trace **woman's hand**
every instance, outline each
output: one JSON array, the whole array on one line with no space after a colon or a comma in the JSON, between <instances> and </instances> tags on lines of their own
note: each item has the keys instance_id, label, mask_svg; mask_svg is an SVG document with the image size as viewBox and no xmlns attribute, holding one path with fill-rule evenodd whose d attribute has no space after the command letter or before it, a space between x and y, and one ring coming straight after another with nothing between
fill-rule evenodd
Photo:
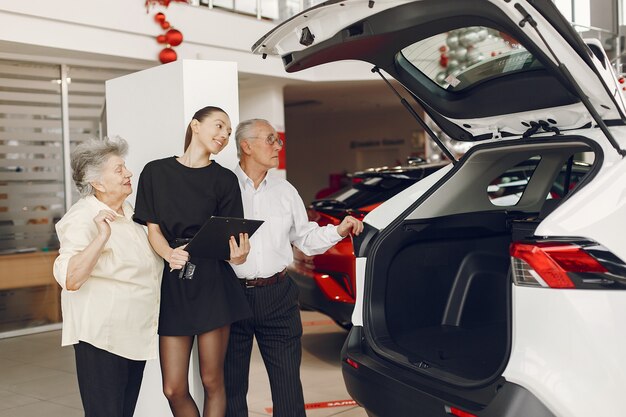
<instances>
[{"instance_id":1,"label":"woman's hand","mask_svg":"<svg viewBox=\"0 0 626 417\"><path fill-rule=\"evenodd\" d=\"M185 265L189 258L189 253L184 250L187 245L186 245L175 248L171 250L167 258L170 268L170 272L174 270L182 269Z\"/></svg>"},{"instance_id":2,"label":"woman's hand","mask_svg":"<svg viewBox=\"0 0 626 417\"><path fill-rule=\"evenodd\" d=\"M98 229L98 233L100 237L104 238L105 242L110 236L111 232L111 228L109 223L113 222L117 216L115 212L111 210L100 210L93 220L96 225Z\"/></svg>"},{"instance_id":3,"label":"woman's hand","mask_svg":"<svg viewBox=\"0 0 626 417\"><path fill-rule=\"evenodd\" d=\"M110 223L114 221L117 215L113 210L100 210L93 220L98 230L98 235L81 251L72 256L69 260L65 280L67 290L72 291L78 291L89 278L99 259L103 249L111 234L111 230Z\"/></svg>"},{"instance_id":4,"label":"woman's hand","mask_svg":"<svg viewBox=\"0 0 626 417\"><path fill-rule=\"evenodd\" d=\"M239 233L239 244L238 246L234 236L231 236L229 241L230 251L230 258L229 262L235 265L243 264L246 260L250 249L249 238L247 233Z\"/></svg>"}]
</instances>

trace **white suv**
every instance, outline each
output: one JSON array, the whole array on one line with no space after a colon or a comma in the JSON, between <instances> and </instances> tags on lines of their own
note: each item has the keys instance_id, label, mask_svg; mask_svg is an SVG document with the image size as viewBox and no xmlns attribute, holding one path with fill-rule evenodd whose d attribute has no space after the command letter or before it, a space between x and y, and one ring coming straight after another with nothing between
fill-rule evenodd
<instances>
[{"instance_id":1,"label":"white suv","mask_svg":"<svg viewBox=\"0 0 626 417\"><path fill-rule=\"evenodd\" d=\"M256 53L281 55L287 71L295 71L338 60L355 59L369 62L383 78L393 77L404 89L395 92L433 140L439 140L413 108L420 106L444 133L455 139L476 143L464 156L387 201L365 217L366 231L355 241L357 296L352 328L342 352L344 380L351 396L373 416L543 417L552 416L624 416L624 387L626 383L626 176L626 112L619 85L599 43L585 44L549 0L349 0L325 2L287 21L258 41L253 49ZM591 169L573 179L578 161L585 161ZM521 167L530 167L519 179L507 174ZM555 182L561 184L559 193L552 190Z\"/></svg>"}]
</instances>

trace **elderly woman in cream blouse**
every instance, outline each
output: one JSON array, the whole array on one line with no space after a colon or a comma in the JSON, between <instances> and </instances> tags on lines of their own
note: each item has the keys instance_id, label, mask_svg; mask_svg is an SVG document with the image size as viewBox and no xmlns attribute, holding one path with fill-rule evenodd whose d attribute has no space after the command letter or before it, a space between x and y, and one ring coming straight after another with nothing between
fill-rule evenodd
<instances>
[{"instance_id":1,"label":"elderly woman in cream blouse","mask_svg":"<svg viewBox=\"0 0 626 417\"><path fill-rule=\"evenodd\" d=\"M56 225L60 243L59 255L54 264L54 276L62 288L62 305L63 319L62 346L74 345L79 388L86 417L131 417L135 409L146 360L156 358L157 346L157 331L162 261L152 250L143 227L132 221L133 209L126 199L132 193L131 180L132 173L126 168L124 159L128 146L123 139L94 139L81 144L72 152L71 161L74 181L82 196Z\"/></svg>"}]
</instances>

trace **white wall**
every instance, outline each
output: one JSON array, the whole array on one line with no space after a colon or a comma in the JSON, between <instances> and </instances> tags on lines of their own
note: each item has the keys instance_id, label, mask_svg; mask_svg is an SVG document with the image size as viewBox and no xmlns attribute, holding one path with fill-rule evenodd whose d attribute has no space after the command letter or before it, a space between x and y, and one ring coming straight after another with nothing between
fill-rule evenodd
<instances>
[{"instance_id":1,"label":"white wall","mask_svg":"<svg viewBox=\"0 0 626 417\"><path fill-rule=\"evenodd\" d=\"M256 118L261 118L270 121L278 131L285 131L285 122L283 92L283 83L278 82L272 83L268 83L264 85L257 85L250 88L240 89L240 112L241 120Z\"/></svg>"},{"instance_id":2,"label":"white wall","mask_svg":"<svg viewBox=\"0 0 626 417\"><path fill-rule=\"evenodd\" d=\"M278 81L269 81L263 84L240 90L240 114L241 120L256 118L266 119L271 123L278 132L285 132L284 111L283 86L284 82ZM280 166L276 169L272 169L272 175L277 175L286 179L286 170ZM287 150L285 147L281 152L281 158Z\"/></svg>"},{"instance_id":3,"label":"white wall","mask_svg":"<svg viewBox=\"0 0 626 417\"><path fill-rule=\"evenodd\" d=\"M376 111L360 112L335 112L331 113L313 112L302 109L286 111L286 128L288 138L287 167L287 179L297 188L305 203L311 202L316 192L328 186L328 177L330 173L350 172L371 167L366 165L366 161L389 161L384 164L393 165L395 161L386 159L383 156L393 154L404 163L411 152L420 152L416 145L416 135L423 139L423 132L417 123L401 105ZM383 139L391 140L404 139L404 145L384 145ZM364 142L380 142L379 146L363 147ZM353 141L357 147L351 147ZM298 169L288 169L295 166Z\"/></svg>"}]
</instances>

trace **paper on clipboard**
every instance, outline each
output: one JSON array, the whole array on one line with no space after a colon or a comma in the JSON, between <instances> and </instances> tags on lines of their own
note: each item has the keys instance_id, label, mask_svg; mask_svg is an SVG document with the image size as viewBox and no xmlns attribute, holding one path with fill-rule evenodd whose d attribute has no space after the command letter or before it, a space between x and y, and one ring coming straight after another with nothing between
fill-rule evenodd
<instances>
[{"instance_id":1,"label":"paper on clipboard","mask_svg":"<svg viewBox=\"0 0 626 417\"><path fill-rule=\"evenodd\" d=\"M184 249L193 257L228 260L230 256L229 238L233 235L239 245L239 233L247 233L250 238L259 227L265 221L230 217L211 216L204 224Z\"/></svg>"}]
</instances>

